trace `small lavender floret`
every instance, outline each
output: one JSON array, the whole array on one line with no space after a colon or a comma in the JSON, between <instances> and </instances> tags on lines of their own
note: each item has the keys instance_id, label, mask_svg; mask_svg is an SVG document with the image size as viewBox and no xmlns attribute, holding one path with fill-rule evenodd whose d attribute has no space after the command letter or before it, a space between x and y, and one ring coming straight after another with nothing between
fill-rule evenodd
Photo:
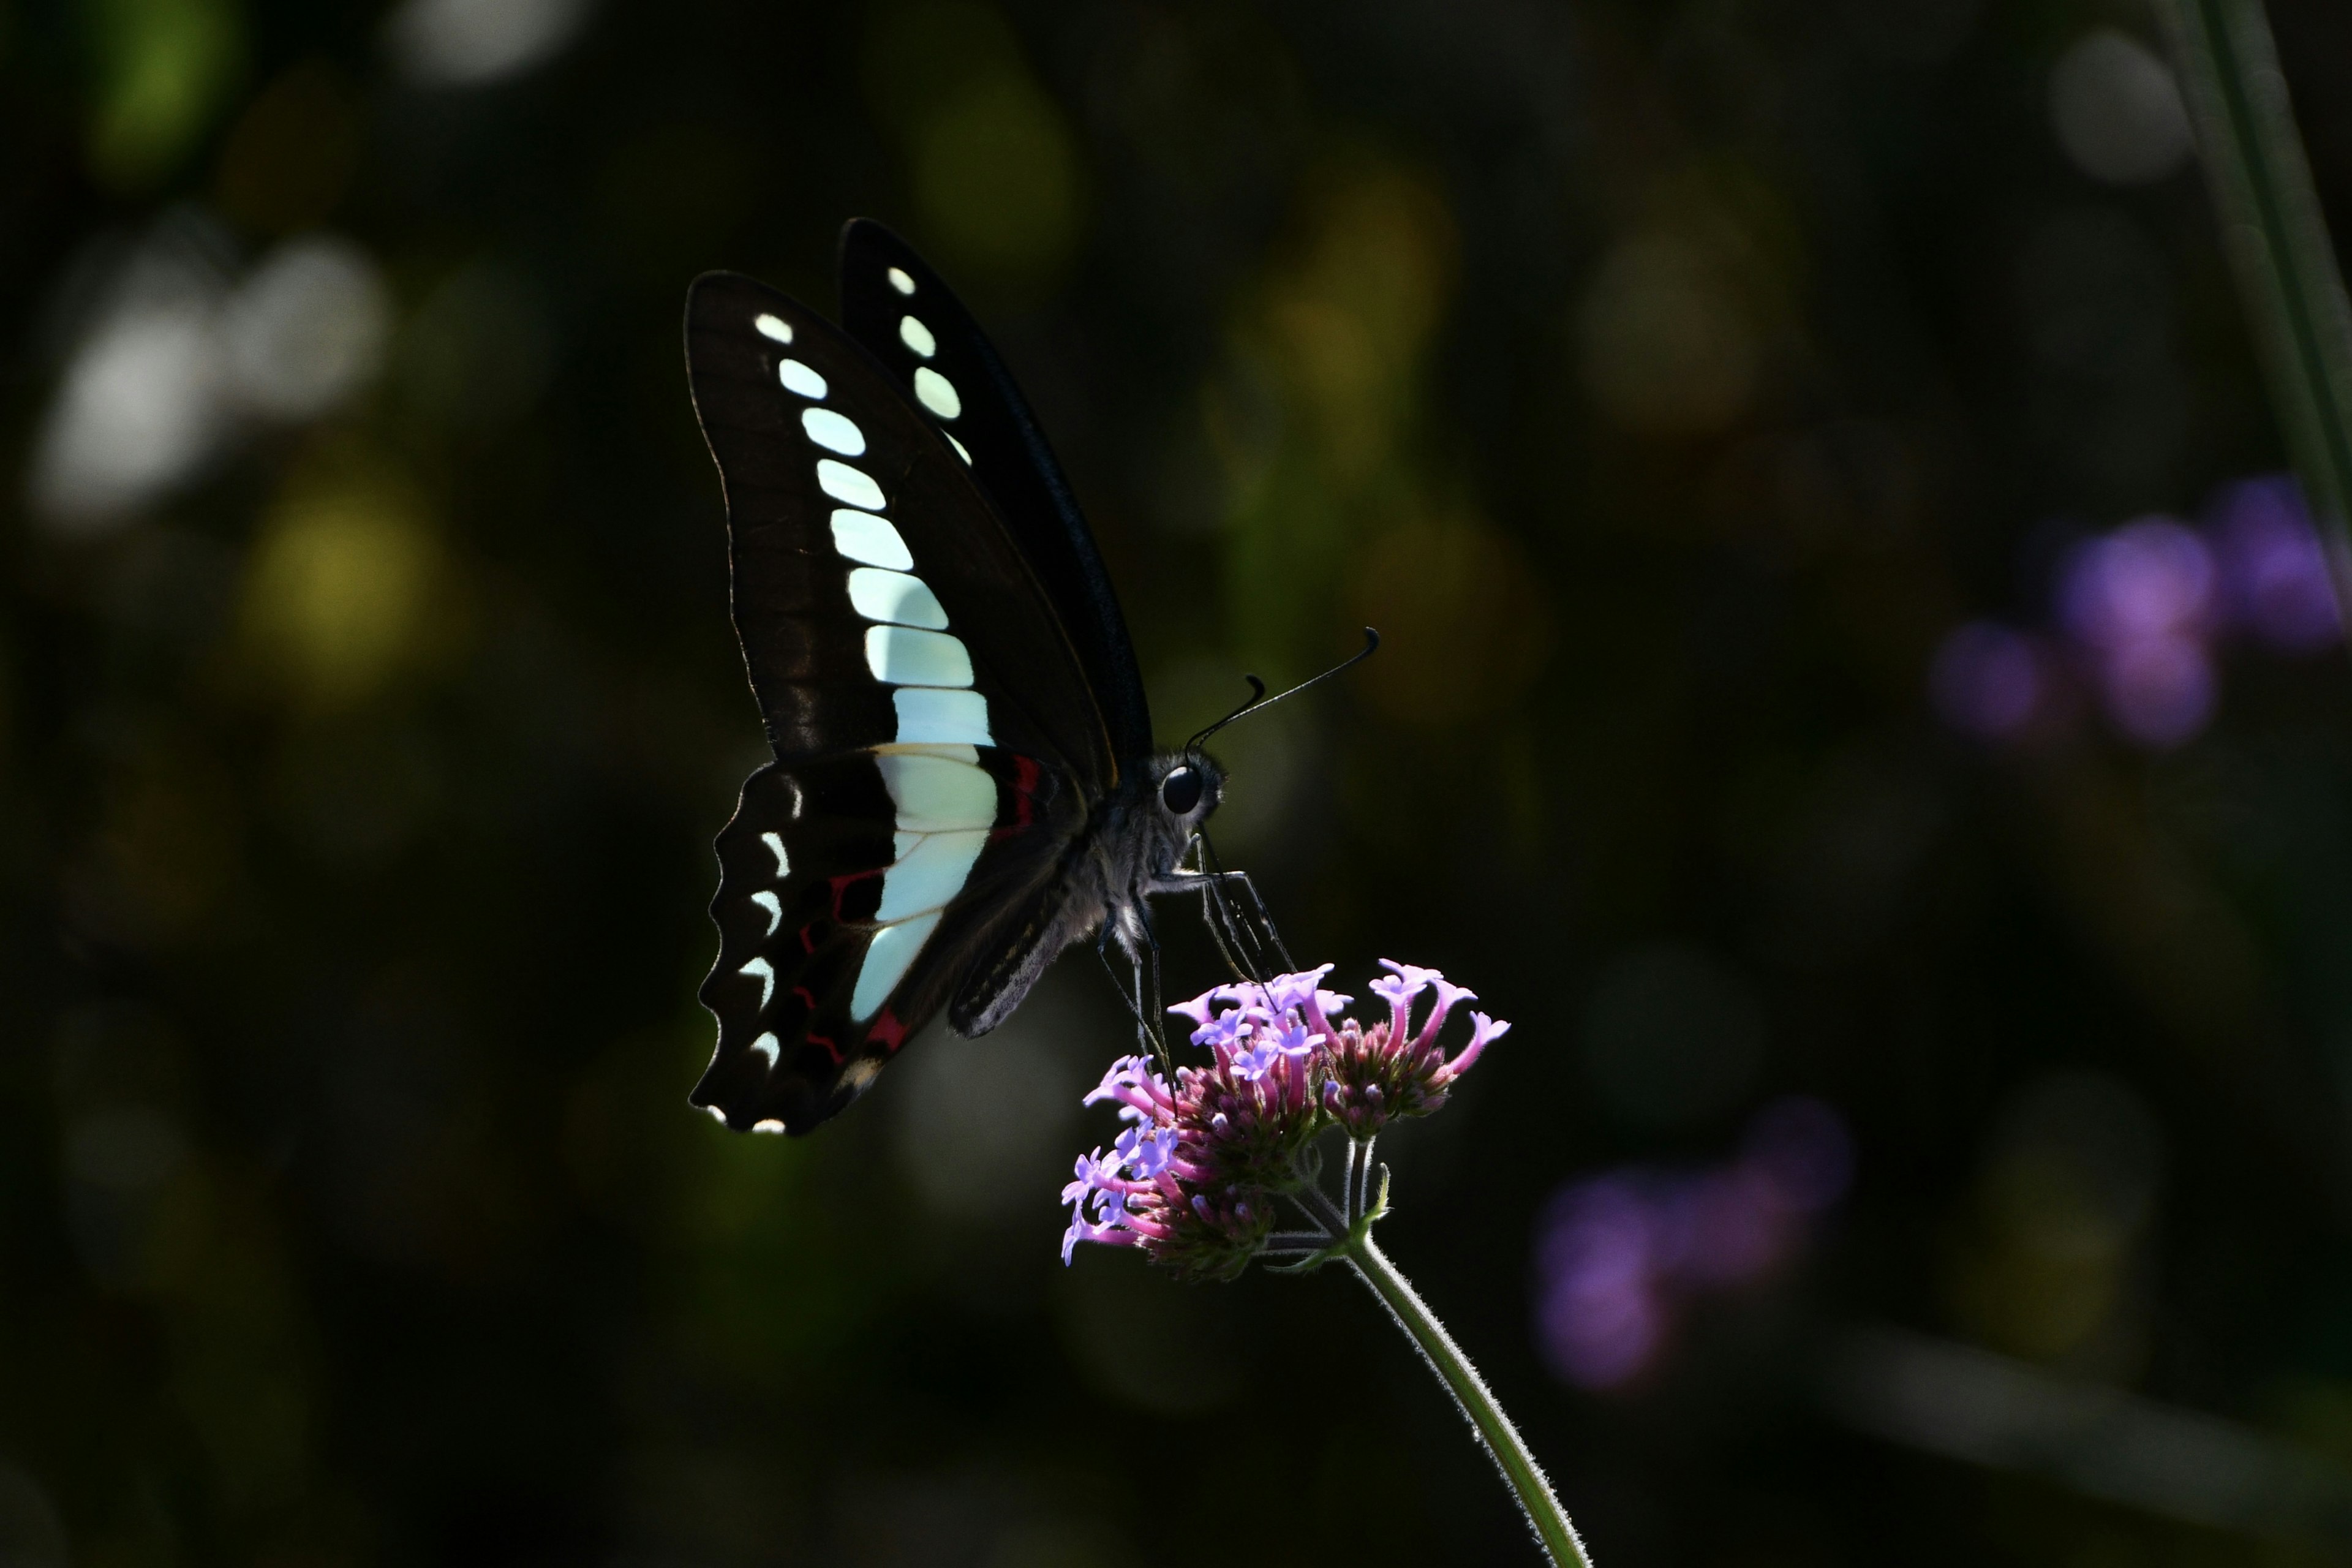
<instances>
[{"instance_id":1,"label":"small lavender floret","mask_svg":"<svg viewBox=\"0 0 2352 1568\"><path fill-rule=\"evenodd\" d=\"M1256 984L1221 986L1168 1010L1193 1024L1189 1038L1212 1058L1206 1065L1180 1067L1171 1083L1143 1056L1118 1058L1084 1103L1114 1102L1127 1125L1110 1149L1080 1159L1062 1198L1073 1210L1062 1253L1066 1263L1079 1241L1139 1247L1155 1261L1192 1278L1230 1279L1265 1246L1276 1218L1276 1199L1302 1185L1301 1158L1316 1135L1335 1125L1365 1139L1396 1118L1428 1114L1444 1104L1453 1085L1509 1026L1473 1012L1471 1040L1449 1058L1439 1038L1457 1004L1475 997L1435 971L1382 961L1389 972L1371 985L1391 1014L1368 1026L1343 1015L1352 997L1318 988L1331 964ZM1412 1015L1423 994L1434 991L1416 1026Z\"/></svg>"},{"instance_id":2,"label":"small lavender floret","mask_svg":"<svg viewBox=\"0 0 2352 1568\"><path fill-rule=\"evenodd\" d=\"M1328 1049L1322 1106L1328 1116L1358 1138L1373 1136L1391 1119L1428 1115L1444 1104L1453 1085L1510 1026L1473 1012L1472 1040L1449 1060L1438 1037L1458 1003L1475 999L1473 992L1446 981L1439 972L1381 961L1392 973L1373 981L1372 991L1390 1004L1391 1017L1364 1028L1351 1018L1341 1024ZM1411 1012L1421 994L1434 988L1435 996L1415 1031Z\"/></svg>"}]
</instances>

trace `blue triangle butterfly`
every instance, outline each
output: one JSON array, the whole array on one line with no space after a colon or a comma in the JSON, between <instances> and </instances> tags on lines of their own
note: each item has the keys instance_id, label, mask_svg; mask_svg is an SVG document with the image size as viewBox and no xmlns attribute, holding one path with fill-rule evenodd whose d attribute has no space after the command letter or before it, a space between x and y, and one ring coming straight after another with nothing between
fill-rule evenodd
<instances>
[{"instance_id":1,"label":"blue triangle butterfly","mask_svg":"<svg viewBox=\"0 0 2352 1568\"><path fill-rule=\"evenodd\" d=\"M1140 673L1118 602L1087 524L1024 398L969 311L899 237L864 219L845 228L840 251L841 327L748 277L713 272L696 280L687 299L686 349L694 404L726 493L734 623L775 758L746 782L734 816L718 837L719 956L699 995L719 1021L717 1052L690 1099L733 1128L803 1133L862 1093L916 1029L942 1010L958 1033L978 1036L1006 1018L1060 951L1090 934L1117 939L1136 966L1139 1022L1150 942L1150 897L1223 883L1181 863L1221 795L1223 774L1193 744L1175 752L1156 751Z\"/></svg>"}]
</instances>

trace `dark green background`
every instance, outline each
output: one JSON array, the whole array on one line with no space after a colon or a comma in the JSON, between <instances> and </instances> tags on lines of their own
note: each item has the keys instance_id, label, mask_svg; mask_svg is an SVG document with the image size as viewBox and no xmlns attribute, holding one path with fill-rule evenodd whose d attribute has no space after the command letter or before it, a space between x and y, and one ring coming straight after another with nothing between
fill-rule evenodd
<instances>
[{"instance_id":1,"label":"dark green background","mask_svg":"<svg viewBox=\"0 0 2352 1568\"><path fill-rule=\"evenodd\" d=\"M1948 734L1925 696L1937 641L1970 616L2038 622L2059 544L2282 463L2195 171L2126 188L2086 178L2053 138L2051 64L2095 26L2150 35L2137 7L2052 0L1780 0L877 6L604 0L544 65L471 89L405 81L373 8L333 0L0 5L0 1561L39 1564L1418 1563L1536 1560L1501 1489L1372 1303L1338 1276L1187 1289L1103 1251L1058 1266L1055 1192L1076 1150L1106 1134L1074 1101L1124 1037L1101 977L1074 958L997 1038L926 1041L848 1116L804 1142L730 1137L683 1104L713 1035L692 994L713 953L709 844L761 745L728 625L720 501L685 395L677 319L696 271L735 267L829 307L832 238L857 213L899 226L989 321L1066 460L1121 590L1169 739L1229 702L1244 668L1297 679L1380 624L1389 646L1349 681L1232 732L1224 855L1258 871L1297 951L1360 987L1378 955L1441 965L1517 1026L1442 1118L1398 1135L1391 1249L1486 1367L1606 1565L2307 1562L2346 1549L2323 1509L2268 1504L2225 1529L1878 1441L1823 1413L1820 1371L1857 1325L1896 1324L2239 1424L2330 1468L2352 1463L2352 724L2342 658L2231 654L2216 726L2163 757L2123 746L2089 713L2005 751ZM193 244L225 273L321 226L373 258L392 306L383 373L330 416L250 428L169 495L80 529L28 507L25 480L97 278L142 244ZM1622 1161L1720 1159L1755 1104L1796 1090L1836 1105L1856 1133L1857 1186L1790 1268L1698 1306L1647 1377L1607 1394L1556 1383L1529 1335L1531 1225L1557 1184ZM2328 0L2275 7L2322 189L2352 226L2352 27ZM2017 1105L2074 1068L2160 1130L2161 1165L2117 1200L2094 1146L2019 1144ZM1723 1002L1647 1026L1610 989L1664 953ZM1215 978L1196 940L1173 955L1180 994Z\"/></svg>"}]
</instances>

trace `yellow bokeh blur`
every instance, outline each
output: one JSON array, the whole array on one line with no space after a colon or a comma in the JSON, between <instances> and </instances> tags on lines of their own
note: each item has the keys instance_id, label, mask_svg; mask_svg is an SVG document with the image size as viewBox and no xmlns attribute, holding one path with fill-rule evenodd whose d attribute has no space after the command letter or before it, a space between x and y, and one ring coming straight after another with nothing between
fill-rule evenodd
<instances>
[{"instance_id":1,"label":"yellow bokeh blur","mask_svg":"<svg viewBox=\"0 0 2352 1568\"><path fill-rule=\"evenodd\" d=\"M464 634L466 618L452 572L420 492L396 473L375 464L338 462L327 472L297 472L262 528L246 571L240 627L245 647L266 681L303 709L330 712L357 705L432 662Z\"/></svg>"},{"instance_id":2,"label":"yellow bokeh blur","mask_svg":"<svg viewBox=\"0 0 2352 1568\"><path fill-rule=\"evenodd\" d=\"M1516 541L1479 519L1440 516L1404 522L1377 536L1360 553L1354 587L1358 616L1384 633L1383 655L1365 666L1360 677L1365 693L1383 714L1399 722L1436 729L1486 715L1507 704L1538 671L1551 639L1548 601Z\"/></svg>"},{"instance_id":3,"label":"yellow bokeh blur","mask_svg":"<svg viewBox=\"0 0 2352 1568\"><path fill-rule=\"evenodd\" d=\"M1640 434L1703 436L1727 427L1745 414L1755 390L1761 358L1758 330L1732 271L1710 248L1675 234L1646 233L1627 237L1608 254L1579 309L1577 324L1583 349L1583 375L1587 392L1612 422Z\"/></svg>"},{"instance_id":4,"label":"yellow bokeh blur","mask_svg":"<svg viewBox=\"0 0 2352 1568\"><path fill-rule=\"evenodd\" d=\"M1362 482L1394 449L1413 405L1422 363L1451 289L1455 236L1443 200L1426 183L1401 169L1368 164L1319 181L1309 201L1308 240L1266 295L1255 334L1315 435L1320 461L1330 479L1342 485Z\"/></svg>"}]
</instances>

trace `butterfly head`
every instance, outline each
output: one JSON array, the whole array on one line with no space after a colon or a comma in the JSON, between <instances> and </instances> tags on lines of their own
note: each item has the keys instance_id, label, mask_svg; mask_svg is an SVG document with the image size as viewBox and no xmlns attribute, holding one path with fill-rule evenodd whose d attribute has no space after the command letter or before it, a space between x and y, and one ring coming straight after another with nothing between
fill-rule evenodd
<instances>
[{"instance_id":1,"label":"butterfly head","mask_svg":"<svg viewBox=\"0 0 2352 1568\"><path fill-rule=\"evenodd\" d=\"M1223 779L1222 769L1200 752L1187 751L1161 760L1157 793L1160 809L1174 825L1190 830L1204 821L1219 805Z\"/></svg>"}]
</instances>

